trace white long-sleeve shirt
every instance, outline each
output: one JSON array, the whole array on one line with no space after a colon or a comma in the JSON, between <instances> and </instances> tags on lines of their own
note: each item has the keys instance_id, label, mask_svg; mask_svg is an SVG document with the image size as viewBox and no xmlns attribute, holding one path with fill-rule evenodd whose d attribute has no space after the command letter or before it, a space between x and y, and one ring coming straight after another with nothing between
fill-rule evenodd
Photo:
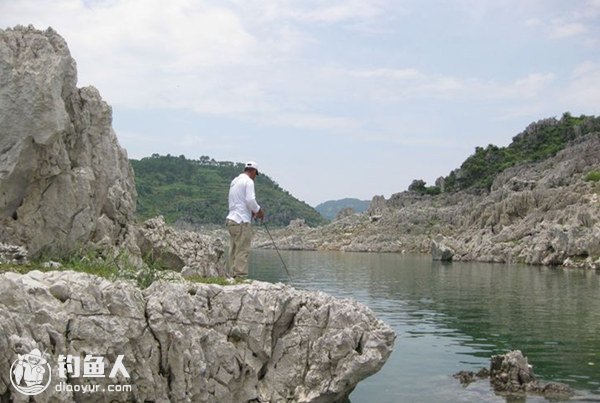
<instances>
[{"instance_id":1,"label":"white long-sleeve shirt","mask_svg":"<svg viewBox=\"0 0 600 403\"><path fill-rule=\"evenodd\" d=\"M252 213L257 213L260 209L255 197L254 181L246 174L242 173L231 182L230 187L228 201L229 199L229 212L227 219L233 220L237 223L246 223L251 222L252 217Z\"/></svg>"}]
</instances>

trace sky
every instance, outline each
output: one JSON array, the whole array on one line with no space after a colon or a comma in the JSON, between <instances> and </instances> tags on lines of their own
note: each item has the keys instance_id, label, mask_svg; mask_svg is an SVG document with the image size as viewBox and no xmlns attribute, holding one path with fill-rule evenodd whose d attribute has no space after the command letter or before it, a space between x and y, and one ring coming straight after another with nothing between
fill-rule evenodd
<instances>
[{"instance_id":1,"label":"sky","mask_svg":"<svg viewBox=\"0 0 600 403\"><path fill-rule=\"evenodd\" d=\"M375 195L389 196L406 189L413 179L424 179L429 185L458 166L479 146L506 145L531 122L568 113L598 115L600 104L600 0L302 0L0 0L0 28L32 24L40 30L51 26L65 38L78 67L78 87L94 85L113 109L113 125L121 146L125 147L130 158L142 158L157 152L196 159L205 154L217 160L241 162L253 160L288 192L314 206L324 201L352 197L369 200Z\"/></svg>"}]
</instances>

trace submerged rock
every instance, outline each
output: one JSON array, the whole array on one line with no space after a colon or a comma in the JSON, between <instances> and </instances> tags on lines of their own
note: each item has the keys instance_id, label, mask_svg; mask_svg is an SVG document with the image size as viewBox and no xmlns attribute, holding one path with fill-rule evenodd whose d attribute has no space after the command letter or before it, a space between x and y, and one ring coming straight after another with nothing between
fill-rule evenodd
<instances>
[{"instance_id":1,"label":"submerged rock","mask_svg":"<svg viewBox=\"0 0 600 403\"><path fill-rule=\"evenodd\" d=\"M339 300L319 292L300 291L285 285L256 282L231 286L208 285L188 282L178 283L157 282L144 291L126 282L112 282L90 275L68 271L43 273L34 271L27 274L5 273L0 276L0 396L9 399L22 397L11 388L8 378L11 364L24 349L45 351L54 375L58 374L57 359L60 354L83 357L87 354L102 355L112 364L120 353L130 377L117 379L73 377L63 380L53 375L51 387L36 397L36 401L133 401L184 402L188 401L225 402L252 401L333 402L347 398L358 382L379 370L391 353L395 337L393 330L376 318L368 308L352 300ZM54 387L60 380L72 385L117 383L134 385L131 392L84 394L80 392L57 392Z\"/></svg>"},{"instance_id":2,"label":"submerged rock","mask_svg":"<svg viewBox=\"0 0 600 403\"><path fill-rule=\"evenodd\" d=\"M461 371L453 375L465 386L476 380L476 377L480 379L489 377L490 385L497 394L511 396L524 396L528 394L535 394L540 395L552 400L565 400L574 395L573 391L568 385L554 382L543 384L535 377L532 366L528 362L527 357L523 356L522 352L518 350L514 350L502 355L491 356L489 372L485 367L476 374L471 371Z\"/></svg>"},{"instance_id":3,"label":"submerged rock","mask_svg":"<svg viewBox=\"0 0 600 403\"><path fill-rule=\"evenodd\" d=\"M528 362L527 358L517 349L506 354L493 356L491 358L490 373L490 383L496 392L507 394L523 394L528 393L539 394L551 399L567 399L573 395L572 389L567 385L560 383L553 382L546 384L541 384L536 378L533 372L533 368Z\"/></svg>"}]
</instances>

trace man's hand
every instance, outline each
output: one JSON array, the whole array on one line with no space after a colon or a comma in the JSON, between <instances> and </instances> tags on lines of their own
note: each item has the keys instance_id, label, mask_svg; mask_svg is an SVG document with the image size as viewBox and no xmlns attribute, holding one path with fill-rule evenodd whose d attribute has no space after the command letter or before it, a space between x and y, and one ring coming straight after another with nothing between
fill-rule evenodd
<instances>
[{"instance_id":1,"label":"man's hand","mask_svg":"<svg viewBox=\"0 0 600 403\"><path fill-rule=\"evenodd\" d=\"M259 219L263 220L264 216L264 212L262 208L258 211L259 212L253 213L253 215L255 219Z\"/></svg>"}]
</instances>

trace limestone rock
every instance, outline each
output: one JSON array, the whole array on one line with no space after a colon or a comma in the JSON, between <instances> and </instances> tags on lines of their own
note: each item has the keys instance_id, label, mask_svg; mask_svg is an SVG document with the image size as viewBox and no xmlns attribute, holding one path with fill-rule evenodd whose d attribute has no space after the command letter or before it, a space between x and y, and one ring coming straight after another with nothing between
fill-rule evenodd
<instances>
[{"instance_id":1,"label":"limestone rock","mask_svg":"<svg viewBox=\"0 0 600 403\"><path fill-rule=\"evenodd\" d=\"M289 221L288 228L294 229L292 228L302 228L306 226L306 223L304 219L294 219Z\"/></svg>"},{"instance_id":2,"label":"limestone rock","mask_svg":"<svg viewBox=\"0 0 600 403\"><path fill-rule=\"evenodd\" d=\"M185 276L196 275L204 277L220 277L227 276L224 253L224 243L218 238L214 239L208 236L185 230L177 231L167 225L162 216L145 221L141 227L136 230L136 243L140 253L146 262L154 262L163 268L179 272Z\"/></svg>"},{"instance_id":3,"label":"limestone rock","mask_svg":"<svg viewBox=\"0 0 600 403\"><path fill-rule=\"evenodd\" d=\"M27 263L27 259L28 253L26 249L20 246L5 244L0 242L0 263L7 263L22 264Z\"/></svg>"},{"instance_id":4,"label":"limestone rock","mask_svg":"<svg viewBox=\"0 0 600 403\"><path fill-rule=\"evenodd\" d=\"M16 354L36 348L45 352L53 374L51 386L35 399L40 402L83 401L141 401L174 402L199 401L212 402L263 401L321 402L342 400L351 392L359 381L379 370L391 353L395 334L366 307L352 300L338 300L319 292L300 291L284 285L257 282L232 286L158 282L143 291L124 281L112 282L82 273L59 271L44 273L34 271L24 275L13 273L0 273L0 396L19 402L28 400L11 389L8 377L11 363L17 358ZM94 378L72 377L64 381L71 385L116 383L133 385L132 392L87 394L79 392L57 392L54 387L58 381L57 359L59 354L84 357L86 353L103 356L112 364L121 353L130 378Z\"/></svg>"},{"instance_id":5,"label":"limestone rock","mask_svg":"<svg viewBox=\"0 0 600 403\"><path fill-rule=\"evenodd\" d=\"M491 357L490 374L490 381L496 391L507 392L524 392L537 386L533 372L533 368L528 362L527 358L519 350L515 350L503 355L496 355Z\"/></svg>"},{"instance_id":6,"label":"limestone rock","mask_svg":"<svg viewBox=\"0 0 600 403\"><path fill-rule=\"evenodd\" d=\"M527 359L520 350L514 350L505 354L492 356L490 362L490 369L483 368L475 374L473 371L460 371L452 376L457 379L465 386L479 379L489 378L490 384L495 392L500 395L511 397L507 400L512 400L516 398L520 400L524 398L529 394L542 395L546 398L552 400L567 400L574 395L573 391L568 385L560 383L552 382L545 384L540 383L536 378L533 371L533 367L529 364Z\"/></svg>"},{"instance_id":7,"label":"limestone rock","mask_svg":"<svg viewBox=\"0 0 600 403\"><path fill-rule=\"evenodd\" d=\"M440 261L444 261L448 262L453 260L454 253L453 249L448 246L444 243L444 239L441 236L431 241L431 253L433 261L434 260Z\"/></svg>"},{"instance_id":8,"label":"limestone rock","mask_svg":"<svg viewBox=\"0 0 600 403\"><path fill-rule=\"evenodd\" d=\"M533 367L528 363L527 357L523 356L522 352L518 350L514 350L502 355L491 356L490 375L490 382L494 390L500 393L509 395L530 393L543 395L549 399L567 399L574 394L569 386L564 384L554 382L546 384L541 384L536 378L533 371Z\"/></svg>"},{"instance_id":9,"label":"limestone rock","mask_svg":"<svg viewBox=\"0 0 600 403\"><path fill-rule=\"evenodd\" d=\"M373 214L378 215L380 214L387 208L386 203L385 197L381 195L377 195L373 197L371 202L367 211L368 214L375 215Z\"/></svg>"},{"instance_id":10,"label":"limestone rock","mask_svg":"<svg viewBox=\"0 0 600 403\"><path fill-rule=\"evenodd\" d=\"M586 174L600 169L600 134L596 131L579 136L555 156L539 162L523 164L506 169L496 177L489 193L449 192L434 196L412 192L403 192L392 195L387 201L383 196L374 196L367 213L354 215L314 229L272 231L278 246L282 249L330 250L427 253L439 251L430 240L440 234L444 237L444 244L454 252L452 259L456 261L478 261L556 265L597 269L600 265L600 183L585 180ZM256 247L272 247L270 242L257 240ZM581 124L596 128L600 123L599 117L594 122ZM553 119L539 124L553 125Z\"/></svg>"},{"instance_id":11,"label":"limestone rock","mask_svg":"<svg viewBox=\"0 0 600 403\"><path fill-rule=\"evenodd\" d=\"M356 212L353 208L349 207L342 209L336 214L335 220L339 220L353 215L357 213Z\"/></svg>"},{"instance_id":12,"label":"limestone rock","mask_svg":"<svg viewBox=\"0 0 600 403\"><path fill-rule=\"evenodd\" d=\"M0 125L2 132L0 139L0 225L0 241L26 246L33 257L43 251L67 252L91 241L96 242L106 237L115 245L123 237L127 224L133 220L136 195L133 173L125 152L119 145L112 127L111 110L94 87L76 88L76 66L64 40L51 27L45 31L20 26L13 29L0 30Z\"/></svg>"}]
</instances>

